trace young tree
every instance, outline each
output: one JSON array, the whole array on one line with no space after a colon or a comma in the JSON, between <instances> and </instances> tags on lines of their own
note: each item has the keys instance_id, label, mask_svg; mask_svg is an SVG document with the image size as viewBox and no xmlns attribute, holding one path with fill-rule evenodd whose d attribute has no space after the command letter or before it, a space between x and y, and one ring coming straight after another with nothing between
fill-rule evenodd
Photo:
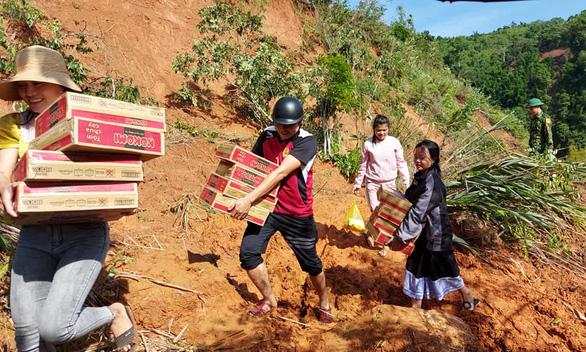
<instances>
[{"instance_id":1,"label":"young tree","mask_svg":"<svg viewBox=\"0 0 586 352\"><path fill-rule=\"evenodd\" d=\"M210 82L225 80L231 88L230 97L235 107L247 116L263 125L268 125L272 123L269 112L269 101L275 97L290 95L301 96L302 75L293 59L288 57L277 43L275 37L261 34L261 17L243 11L234 5L223 2L215 2L202 9L199 14L203 20L197 26L204 38L195 40L190 52L179 54L172 63L174 71L183 75L189 82L184 82L178 93L180 99L185 102L197 106L201 97L195 88L202 83L205 87Z\"/></svg>"},{"instance_id":2,"label":"young tree","mask_svg":"<svg viewBox=\"0 0 586 352\"><path fill-rule=\"evenodd\" d=\"M316 98L315 115L320 117L321 121L321 127L323 134L323 151L325 155L332 155L332 131L337 127L337 115L339 111L350 111L355 105L356 101L354 95L354 79L351 68L342 56L334 55L329 55L318 60L320 67L312 71L316 79L310 88L310 94Z\"/></svg>"}]
</instances>

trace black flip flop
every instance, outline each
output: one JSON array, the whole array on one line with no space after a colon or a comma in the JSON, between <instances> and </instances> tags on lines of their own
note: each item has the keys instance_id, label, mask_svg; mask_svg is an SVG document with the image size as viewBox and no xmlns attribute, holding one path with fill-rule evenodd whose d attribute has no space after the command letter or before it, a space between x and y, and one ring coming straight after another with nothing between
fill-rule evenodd
<instances>
[{"instance_id":1,"label":"black flip flop","mask_svg":"<svg viewBox=\"0 0 586 352\"><path fill-rule=\"evenodd\" d=\"M470 311L474 310L474 309L480 302L480 300L478 299L473 299L473 301L472 303L467 301L464 302L463 305L462 309L465 310Z\"/></svg>"},{"instance_id":2,"label":"black flip flop","mask_svg":"<svg viewBox=\"0 0 586 352\"><path fill-rule=\"evenodd\" d=\"M128 306L124 306L127 314L132 325L130 328L120 335L114 338L114 343L116 347L116 351L119 351L126 346L131 345L131 347L127 352L132 352L136 349L137 345L133 342L135 338L135 332L134 323L130 309Z\"/></svg>"}]
</instances>

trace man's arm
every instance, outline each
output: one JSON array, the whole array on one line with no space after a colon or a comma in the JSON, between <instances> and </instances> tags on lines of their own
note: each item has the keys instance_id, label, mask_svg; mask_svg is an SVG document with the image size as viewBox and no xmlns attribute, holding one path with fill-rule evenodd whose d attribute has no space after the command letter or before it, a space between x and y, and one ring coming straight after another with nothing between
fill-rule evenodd
<instances>
[{"instance_id":1,"label":"man's arm","mask_svg":"<svg viewBox=\"0 0 586 352\"><path fill-rule=\"evenodd\" d=\"M296 170L300 168L302 164L298 159L291 155L288 155L277 169L269 174L265 180L255 189L244 197L239 199L228 208L228 211L232 213L232 217L242 220L246 217L253 203L271 190L280 183L280 181Z\"/></svg>"}]
</instances>

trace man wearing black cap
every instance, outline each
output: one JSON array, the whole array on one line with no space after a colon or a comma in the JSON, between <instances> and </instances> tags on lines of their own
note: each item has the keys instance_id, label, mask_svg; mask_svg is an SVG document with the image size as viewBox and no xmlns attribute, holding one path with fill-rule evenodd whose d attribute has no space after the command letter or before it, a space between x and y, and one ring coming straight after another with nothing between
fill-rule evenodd
<instances>
[{"instance_id":1,"label":"man wearing black cap","mask_svg":"<svg viewBox=\"0 0 586 352\"><path fill-rule=\"evenodd\" d=\"M318 236L312 208L313 199L312 192L313 176L312 169L317 151L317 142L315 137L301 128L303 117L302 103L294 97L283 97L277 101L273 108L272 116L274 125L268 128L260 135L252 151L256 154L280 165L277 170L273 171L256 189L234 203L230 208L233 218L244 219L249 211L251 204L279 184L278 203L262 227L249 222L242 240L240 252L241 267L246 270L252 281L262 294L263 298L260 304L247 313L253 316L263 316L277 308L277 302L270 284L268 273L261 255L265 253L269 240L276 231L280 232L294 253L303 271L307 272L319 296L319 321L326 323L333 323L322 263L317 254L316 245Z\"/></svg>"},{"instance_id":2,"label":"man wearing black cap","mask_svg":"<svg viewBox=\"0 0 586 352\"><path fill-rule=\"evenodd\" d=\"M533 98L529 100L528 108L531 118L529 130L529 141L530 153L533 155L545 154L547 152L548 155L553 155L553 143L551 125L551 119L542 111L541 106L545 104L539 98Z\"/></svg>"}]
</instances>

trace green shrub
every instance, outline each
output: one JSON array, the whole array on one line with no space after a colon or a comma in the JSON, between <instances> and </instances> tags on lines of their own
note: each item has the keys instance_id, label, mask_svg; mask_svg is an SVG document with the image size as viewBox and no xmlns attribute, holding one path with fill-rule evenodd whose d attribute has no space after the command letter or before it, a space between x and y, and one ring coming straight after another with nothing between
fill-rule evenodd
<instances>
[{"instance_id":1,"label":"green shrub","mask_svg":"<svg viewBox=\"0 0 586 352\"><path fill-rule=\"evenodd\" d=\"M569 148L569 152L567 157L566 160L569 161L584 163L586 162L586 148L579 149L575 146L571 145Z\"/></svg>"},{"instance_id":2,"label":"green shrub","mask_svg":"<svg viewBox=\"0 0 586 352\"><path fill-rule=\"evenodd\" d=\"M269 102L275 97L290 95L303 96L302 73L297 70L297 64L293 58L289 58L273 37L260 34L261 24L261 17L245 12L234 5L223 2L216 2L205 7L199 13L201 20L198 27L204 38L194 40L191 52L179 54L172 63L173 70L189 80L183 84L177 95L182 102L197 106L211 107L209 101L198 87L202 85L205 92L208 83L224 79L228 82L231 92L228 97L233 106L244 115L263 125L273 124L269 112Z\"/></svg>"},{"instance_id":3,"label":"green shrub","mask_svg":"<svg viewBox=\"0 0 586 352\"><path fill-rule=\"evenodd\" d=\"M36 21L42 20L44 16L40 11L35 8L28 2L24 0L4 0L0 2L0 16L5 16L10 17L16 20L24 20L29 28L32 28Z\"/></svg>"},{"instance_id":4,"label":"green shrub","mask_svg":"<svg viewBox=\"0 0 586 352\"><path fill-rule=\"evenodd\" d=\"M356 147L358 148L351 149L346 152L346 154L336 154L332 155L329 159L333 164L335 166L339 169L341 174L348 180L352 180L356 175L358 171L361 158L361 147Z\"/></svg>"}]
</instances>

